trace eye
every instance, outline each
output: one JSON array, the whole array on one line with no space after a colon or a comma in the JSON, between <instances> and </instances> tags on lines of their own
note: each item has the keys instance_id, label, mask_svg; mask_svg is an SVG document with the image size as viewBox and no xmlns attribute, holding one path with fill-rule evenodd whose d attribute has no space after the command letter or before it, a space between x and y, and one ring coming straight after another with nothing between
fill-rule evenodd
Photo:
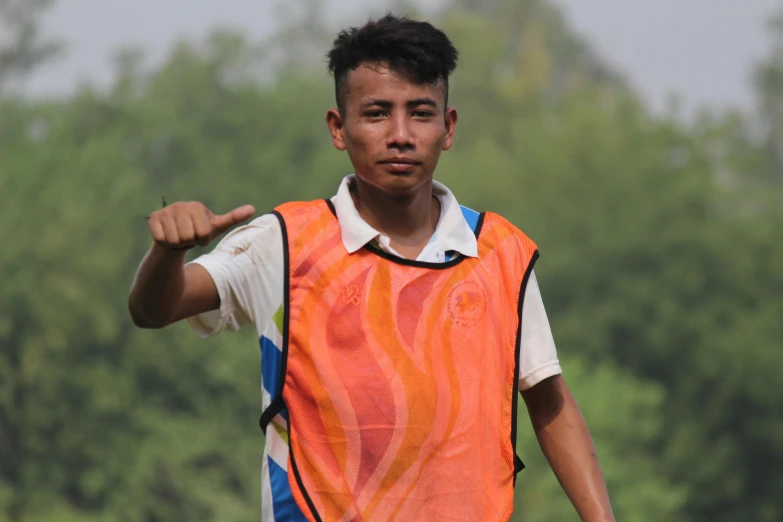
<instances>
[{"instance_id":1,"label":"eye","mask_svg":"<svg viewBox=\"0 0 783 522\"><path fill-rule=\"evenodd\" d=\"M382 111L378 110L373 110L365 112L364 116L372 119L381 118L386 114Z\"/></svg>"},{"instance_id":2,"label":"eye","mask_svg":"<svg viewBox=\"0 0 783 522\"><path fill-rule=\"evenodd\" d=\"M418 110L413 112L413 116L415 117L422 118L429 118L434 116L434 113L430 111L426 110Z\"/></svg>"}]
</instances>

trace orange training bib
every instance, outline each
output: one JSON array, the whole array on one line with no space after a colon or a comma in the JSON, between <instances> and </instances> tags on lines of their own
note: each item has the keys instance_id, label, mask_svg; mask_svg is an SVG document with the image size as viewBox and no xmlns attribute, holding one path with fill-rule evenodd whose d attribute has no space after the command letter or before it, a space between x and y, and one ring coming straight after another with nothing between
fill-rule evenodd
<instances>
[{"instance_id":1,"label":"orange training bib","mask_svg":"<svg viewBox=\"0 0 783 522\"><path fill-rule=\"evenodd\" d=\"M343 245L339 225L329 202L322 200L306 203L287 203L277 209L287 247L286 270L287 280L281 373L282 388L262 419L262 425L284 409L288 419L289 453L288 478L294 501L310 521L506 521L512 515L514 479L521 466L515 451L521 297L538 253L535 244L506 220L493 213L482 214L477 227L478 258L460 257L442 264L407 261L369 246L349 255Z\"/></svg>"}]
</instances>

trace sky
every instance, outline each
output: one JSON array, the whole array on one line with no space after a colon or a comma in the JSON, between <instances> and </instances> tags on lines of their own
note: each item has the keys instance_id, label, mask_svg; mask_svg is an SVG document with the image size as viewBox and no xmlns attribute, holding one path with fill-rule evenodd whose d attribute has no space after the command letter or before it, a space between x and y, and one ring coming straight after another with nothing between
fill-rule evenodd
<instances>
[{"instance_id":1,"label":"sky","mask_svg":"<svg viewBox=\"0 0 783 522\"><path fill-rule=\"evenodd\" d=\"M738 106L748 108L752 106L751 74L753 65L763 57L769 43L764 19L777 8L783 8L782 0L551 0L563 8L567 18L580 34L609 62L626 73L633 86L656 108L663 108L670 93L678 93L687 108L706 105L714 107ZM233 26L258 37L273 28L275 8L272 0L61 0L47 16L44 29L46 34L60 38L69 46L63 59L39 72L26 83L26 91L39 95L68 93L85 78L102 84L112 78L111 55L118 48L126 44L142 45L153 59L162 57L174 42L181 38L198 38L216 26ZM363 6L373 6L368 0L330 0L332 14L352 23L359 22ZM442 0L419 0L420 5L431 6Z\"/></svg>"}]
</instances>

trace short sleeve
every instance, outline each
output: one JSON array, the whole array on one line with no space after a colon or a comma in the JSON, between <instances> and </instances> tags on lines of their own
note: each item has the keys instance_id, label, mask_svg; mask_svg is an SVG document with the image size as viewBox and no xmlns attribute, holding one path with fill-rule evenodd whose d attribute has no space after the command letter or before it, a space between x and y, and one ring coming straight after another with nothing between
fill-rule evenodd
<instances>
[{"instance_id":1,"label":"short sleeve","mask_svg":"<svg viewBox=\"0 0 783 522\"><path fill-rule=\"evenodd\" d=\"M545 379L562 373L553 337L538 283L534 271L530 276L525 293L521 316L519 368L519 391L527 390Z\"/></svg>"},{"instance_id":2,"label":"short sleeve","mask_svg":"<svg viewBox=\"0 0 783 522\"><path fill-rule=\"evenodd\" d=\"M258 330L263 330L269 323L283 299L283 254L282 233L278 219L272 214L259 217L248 224L232 231L223 238L213 251L196 259L191 263L201 265L211 276L217 288L220 299L220 308L188 318L188 323L199 336L205 338L214 336L225 330L234 331L248 324L254 324Z\"/></svg>"}]
</instances>

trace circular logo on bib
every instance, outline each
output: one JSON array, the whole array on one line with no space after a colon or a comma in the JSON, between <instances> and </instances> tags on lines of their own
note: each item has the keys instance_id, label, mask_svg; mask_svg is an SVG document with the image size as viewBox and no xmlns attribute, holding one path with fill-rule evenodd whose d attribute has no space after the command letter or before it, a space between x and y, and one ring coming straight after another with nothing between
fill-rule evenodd
<instances>
[{"instance_id":1,"label":"circular logo on bib","mask_svg":"<svg viewBox=\"0 0 783 522\"><path fill-rule=\"evenodd\" d=\"M448 300L448 310L450 315L458 325L471 325L476 323L484 314L486 310L486 298L483 290L478 283L471 281L465 281L455 286L450 292Z\"/></svg>"}]
</instances>

